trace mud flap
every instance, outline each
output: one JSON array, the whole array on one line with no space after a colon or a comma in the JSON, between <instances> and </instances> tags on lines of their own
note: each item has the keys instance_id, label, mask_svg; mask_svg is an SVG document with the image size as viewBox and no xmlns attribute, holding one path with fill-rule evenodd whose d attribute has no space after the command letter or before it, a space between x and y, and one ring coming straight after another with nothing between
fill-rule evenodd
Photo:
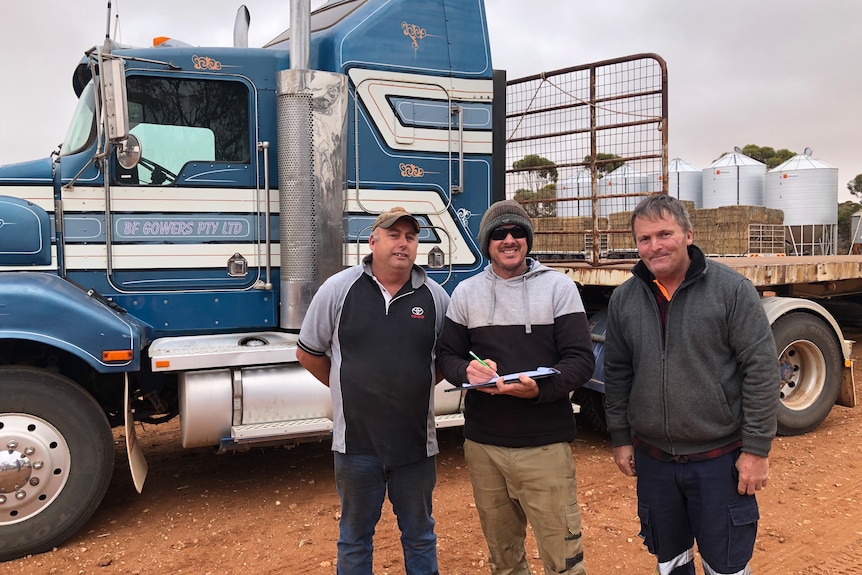
<instances>
[{"instance_id":1,"label":"mud flap","mask_svg":"<svg viewBox=\"0 0 862 575\"><path fill-rule=\"evenodd\" d=\"M141 493L148 471L148 466L142 449L136 438L134 419L131 410L131 405L129 393L128 372L124 376L124 395L126 446L128 459L134 485L138 493Z\"/></svg>"},{"instance_id":2,"label":"mud flap","mask_svg":"<svg viewBox=\"0 0 862 575\"><path fill-rule=\"evenodd\" d=\"M853 372L853 361L849 359L845 361L845 367L843 371L842 378L836 403L838 405L851 408L856 406L856 399L855 384Z\"/></svg>"}]
</instances>

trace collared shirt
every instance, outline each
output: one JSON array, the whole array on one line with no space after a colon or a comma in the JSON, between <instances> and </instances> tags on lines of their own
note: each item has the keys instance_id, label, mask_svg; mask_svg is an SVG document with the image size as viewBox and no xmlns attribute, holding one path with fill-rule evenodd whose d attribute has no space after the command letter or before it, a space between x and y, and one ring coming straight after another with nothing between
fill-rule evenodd
<instances>
[{"instance_id":1,"label":"collared shirt","mask_svg":"<svg viewBox=\"0 0 862 575\"><path fill-rule=\"evenodd\" d=\"M436 454L438 450L434 420L435 346L440 333L449 297L440 285L428 278L421 268L414 266L410 280L395 294L387 295L371 272L370 255L361 264L342 271L326 280L312 300L300 331L298 347L313 355L331 357L330 384L333 406L333 450L340 453L376 455L387 466L405 465Z\"/></svg>"}]
</instances>

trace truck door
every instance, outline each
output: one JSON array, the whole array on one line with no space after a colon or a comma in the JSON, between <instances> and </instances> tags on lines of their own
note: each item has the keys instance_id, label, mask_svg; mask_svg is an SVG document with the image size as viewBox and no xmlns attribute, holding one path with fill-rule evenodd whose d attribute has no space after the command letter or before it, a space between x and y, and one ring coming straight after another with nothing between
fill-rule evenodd
<instances>
[{"instance_id":1,"label":"truck door","mask_svg":"<svg viewBox=\"0 0 862 575\"><path fill-rule=\"evenodd\" d=\"M126 171L115 164L106 207L107 279L119 292L245 290L259 281L264 254L261 249L263 199L257 185L258 175L255 140L255 101L253 87L245 80L228 77L197 76L188 74L167 76L131 72L126 79L131 132L141 145L141 160L136 167ZM248 273L231 275L226 272L229 258L244 260Z\"/></svg>"}]
</instances>

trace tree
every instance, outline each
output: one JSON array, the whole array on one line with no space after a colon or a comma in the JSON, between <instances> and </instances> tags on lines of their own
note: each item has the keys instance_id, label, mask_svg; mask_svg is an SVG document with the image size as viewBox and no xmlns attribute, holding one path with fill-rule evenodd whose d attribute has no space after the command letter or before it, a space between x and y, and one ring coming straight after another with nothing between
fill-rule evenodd
<instances>
[{"instance_id":1,"label":"tree","mask_svg":"<svg viewBox=\"0 0 862 575\"><path fill-rule=\"evenodd\" d=\"M596 155L596 163L597 177L600 178L604 175L614 171L624 165L625 163L619 155L600 153ZM589 155L584 158L584 163L588 165L592 165L592 156Z\"/></svg>"},{"instance_id":2,"label":"tree","mask_svg":"<svg viewBox=\"0 0 862 575\"><path fill-rule=\"evenodd\" d=\"M558 178L558 172L554 162L538 155L531 154L513 163L513 168L527 183L527 188L518 189L513 198L520 203L531 217L551 217L556 215L556 182Z\"/></svg>"},{"instance_id":3,"label":"tree","mask_svg":"<svg viewBox=\"0 0 862 575\"><path fill-rule=\"evenodd\" d=\"M762 147L753 144L749 144L742 148L742 153L756 160L766 164L768 170L776 167L796 155L796 153L784 148L777 151L771 147L766 146Z\"/></svg>"},{"instance_id":4,"label":"tree","mask_svg":"<svg viewBox=\"0 0 862 575\"><path fill-rule=\"evenodd\" d=\"M847 188L850 193L858 198L862 198L862 174L857 174L854 179L847 183Z\"/></svg>"},{"instance_id":5,"label":"tree","mask_svg":"<svg viewBox=\"0 0 862 575\"><path fill-rule=\"evenodd\" d=\"M521 204L530 217L552 217L556 216L556 184L550 183L545 186L536 192L525 189L520 189L516 191L513 198Z\"/></svg>"},{"instance_id":6,"label":"tree","mask_svg":"<svg viewBox=\"0 0 862 575\"><path fill-rule=\"evenodd\" d=\"M527 181L529 191L536 192L545 187L550 183L555 183L558 178L558 174L555 163L543 157L534 154L530 154L521 159L513 162L513 169L523 178Z\"/></svg>"}]
</instances>

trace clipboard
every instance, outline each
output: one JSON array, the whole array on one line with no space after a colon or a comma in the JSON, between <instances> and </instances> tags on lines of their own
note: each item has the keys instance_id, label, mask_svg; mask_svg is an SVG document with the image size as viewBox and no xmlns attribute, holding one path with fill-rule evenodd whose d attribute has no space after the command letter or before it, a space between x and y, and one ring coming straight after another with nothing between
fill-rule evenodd
<instances>
[{"instance_id":1,"label":"clipboard","mask_svg":"<svg viewBox=\"0 0 862 575\"><path fill-rule=\"evenodd\" d=\"M538 367L536 370L523 372L519 372L503 375L504 383L511 383L519 380L519 375L522 373L535 380L559 374L559 370L549 367ZM487 382L475 384L463 383L459 386L455 386L443 390L446 392L461 391L486 387L496 387L496 383L497 379L493 379Z\"/></svg>"}]
</instances>

